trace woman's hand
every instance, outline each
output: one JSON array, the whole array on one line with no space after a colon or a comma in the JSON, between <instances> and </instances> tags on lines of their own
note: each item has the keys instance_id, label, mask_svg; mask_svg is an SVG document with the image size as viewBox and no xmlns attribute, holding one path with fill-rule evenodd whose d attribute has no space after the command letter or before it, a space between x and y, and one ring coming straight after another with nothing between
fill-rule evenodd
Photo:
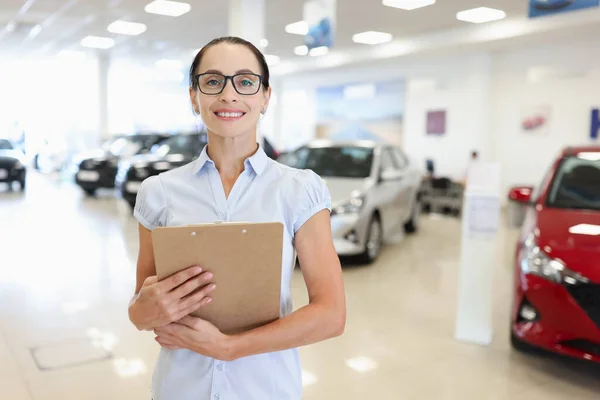
<instances>
[{"instance_id":1,"label":"woman's hand","mask_svg":"<svg viewBox=\"0 0 600 400\"><path fill-rule=\"evenodd\" d=\"M220 332L218 328L211 323L202 319L191 316L186 316L175 322L153 330L157 336L155 339L161 346L172 350L185 348L205 356L224 361L230 361L234 359L233 350L230 339L231 337Z\"/></svg>"},{"instance_id":2,"label":"woman's hand","mask_svg":"<svg viewBox=\"0 0 600 400\"><path fill-rule=\"evenodd\" d=\"M207 272L203 272L201 267L190 267L158 283L156 275L146 278L137 296L129 307L129 313L130 319L139 330L149 330L169 324L184 317L210 302L211 298L207 296L215 289L215 285L210 283L213 274Z\"/></svg>"}]
</instances>

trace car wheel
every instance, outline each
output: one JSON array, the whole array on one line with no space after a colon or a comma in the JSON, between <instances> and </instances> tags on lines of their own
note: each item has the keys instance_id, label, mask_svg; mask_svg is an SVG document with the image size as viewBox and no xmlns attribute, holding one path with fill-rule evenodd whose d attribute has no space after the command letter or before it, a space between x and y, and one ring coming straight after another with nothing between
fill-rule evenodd
<instances>
[{"instance_id":1,"label":"car wheel","mask_svg":"<svg viewBox=\"0 0 600 400\"><path fill-rule=\"evenodd\" d=\"M96 189L91 189L87 188L89 189L83 189L86 194L86 195L90 196L94 196L96 192Z\"/></svg>"},{"instance_id":2,"label":"car wheel","mask_svg":"<svg viewBox=\"0 0 600 400\"><path fill-rule=\"evenodd\" d=\"M421 204L419 200L417 199L414 203L412 212L411 213L411 217L409 221L405 223L404 228L405 232L409 234L414 233L418 230L420 213L421 213Z\"/></svg>"},{"instance_id":3,"label":"car wheel","mask_svg":"<svg viewBox=\"0 0 600 400\"><path fill-rule=\"evenodd\" d=\"M381 222L379 216L376 214L374 214L371 219L367 232L367 237L364 252L358 257L362 263L369 264L373 263L378 257L381 251L383 240L383 232Z\"/></svg>"},{"instance_id":4,"label":"car wheel","mask_svg":"<svg viewBox=\"0 0 600 400\"><path fill-rule=\"evenodd\" d=\"M23 181L19 181L21 191L24 192L25 190L26 185L25 180L21 180Z\"/></svg>"}]
</instances>

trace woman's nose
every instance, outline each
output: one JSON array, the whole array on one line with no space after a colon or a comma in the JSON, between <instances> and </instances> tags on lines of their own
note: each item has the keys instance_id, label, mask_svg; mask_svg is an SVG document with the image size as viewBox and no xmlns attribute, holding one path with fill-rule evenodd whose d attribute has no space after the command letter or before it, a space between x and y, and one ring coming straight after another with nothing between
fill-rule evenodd
<instances>
[{"instance_id":1,"label":"woman's nose","mask_svg":"<svg viewBox=\"0 0 600 400\"><path fill-rule=\"evenodd\" d=\"M235 89L231 80L227 80L224 88L220 95L220 100L224 102L235 102L239 100L239 96Z\"/></svg>"}]
</instances>

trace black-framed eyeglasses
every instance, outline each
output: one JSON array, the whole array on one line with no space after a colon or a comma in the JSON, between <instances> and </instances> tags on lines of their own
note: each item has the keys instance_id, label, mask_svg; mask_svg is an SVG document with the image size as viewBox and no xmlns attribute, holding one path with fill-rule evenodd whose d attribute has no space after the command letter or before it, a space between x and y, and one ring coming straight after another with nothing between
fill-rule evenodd
<instances>
[{"instance_id":1,"label":"black-framed eyeglasses","mask_svg":"<svg viewBox=\"0 0 600 400\"><path fill-rule=\"evenodd\" d=\"M249 73L242 73L230 76L217 73L203 73L194 76L196 84L202 94L215 95L222 93L227 83L227 80L231 80L234 88L239 95L254 95L259 91L262 81L262 76L257 74Z\"/></svg>"}]
</instances>

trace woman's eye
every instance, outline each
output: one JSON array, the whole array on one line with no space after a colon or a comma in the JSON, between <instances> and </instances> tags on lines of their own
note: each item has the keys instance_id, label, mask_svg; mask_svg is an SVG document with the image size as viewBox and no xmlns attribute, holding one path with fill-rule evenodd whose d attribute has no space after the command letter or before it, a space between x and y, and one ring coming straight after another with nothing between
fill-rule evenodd
<instances>
[{"instance_id":1,"label":"woman's eye","mask_svg":"<svg viewBox=\"0 0 600 400\"><path fill-rule=\"evenodd\" d=\"M206 82L207 85L212 86L219 85L219 81L215 79L211 79Z\"/></svg>"},{"instance_id":2,"label":"woman's eye","mask_svg":"<svg viewBox=\"0 0 600 400\"><path fill-rule=\"evenodd\" d=\"M241 82L242 84L242 86L251 86L253 85L253 81L246 79Z\"/></svg>"}]
</instances>

